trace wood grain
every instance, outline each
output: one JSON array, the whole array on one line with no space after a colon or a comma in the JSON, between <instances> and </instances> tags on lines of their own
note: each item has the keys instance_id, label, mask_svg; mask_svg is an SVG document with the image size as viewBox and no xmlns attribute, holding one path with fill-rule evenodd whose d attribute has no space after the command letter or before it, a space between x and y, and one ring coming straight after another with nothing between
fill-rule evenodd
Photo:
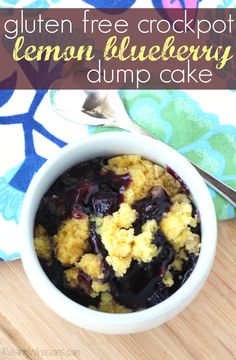
<instances>
[{"instance_id":1,"label":"wood grain","mask_svg":"<svg viewBox=\"0 0 236 360\"><path fill-rule=\"evenodd\" d=\"M209 278L204 288L194 302L180 315L168 323L151 331L134 335L114 336L101 335L80 329L68 323L52 312L39 298L31 287L23 271L20 261L0 264L1 283L0 294L0 360L17 359L23 359L42 360L46 359L119 360L194 360L229 360L236 359L236 219L231 221L219 223L219 241L215 263Z\"/></svg>"}]
</instances>

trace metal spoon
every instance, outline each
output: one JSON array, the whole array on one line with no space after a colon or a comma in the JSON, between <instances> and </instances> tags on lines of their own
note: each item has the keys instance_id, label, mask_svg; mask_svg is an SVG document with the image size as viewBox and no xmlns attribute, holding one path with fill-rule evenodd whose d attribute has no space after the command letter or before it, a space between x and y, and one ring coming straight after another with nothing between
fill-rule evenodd
<instances>
[{"instance_id":1,"label":"metal spoon","mask_svg":"<svg viewBox=\"0 0 236 360\"><path fill-rule=\"evenodd\" d=\"M62 105L62 101L56 100L56 96L62 91L60 89L58 93L54 91L51 96L52 104L55 111L57 113L66 120L74 122L80 125L85 125L102 126L119 128L149 136L157 140L162 141L155 136L135 123L128 115L124 106L117 92L113 90L81 91L78 99L78 91L64 91L63 98L63 103L69 107L64 111L58 104ZM189 160L193 166L197 169L208 185L220 194L236 208L236 190L218 180L213 176L209 174L191 161ZM73 106L68 106L68 102L64 100L66 93L71 103L73 103ZM81 112L79 115L79 110L81 107Z\"/></svg>"}]
</instances>

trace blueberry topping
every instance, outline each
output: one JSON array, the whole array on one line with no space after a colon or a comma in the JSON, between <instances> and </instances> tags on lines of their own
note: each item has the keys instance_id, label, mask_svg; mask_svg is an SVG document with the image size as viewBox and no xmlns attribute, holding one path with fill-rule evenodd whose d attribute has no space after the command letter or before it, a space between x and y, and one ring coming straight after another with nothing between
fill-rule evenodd
<instances>
[{"instance_id":1,"label":"blueberry topping","mask_svg":"<svg viewBox=\"0 0 236 360\"><path fill-rule=\"evenodd\" d=\"M105 257L108 255L107 251L104 246L99 235L96 231L96 224L95 222L91 222L90 225L90 235L89 239L91 247L94 253L101 256L101 257Z\"/></svg>"},{"instance_id":2,"label":"blueberry topping","mask_svg":"<svg viewBox=\"0 0 236 360\"><path fill-rule=\"evenodd\" d=\"M192 253L191 252L188 256L187 260L184 260L183 264L182 269L181 271L173 270L171 270L172 276L173 276L174 284L171 288L171 293L173 293L179 289L187 280L193 271L196 265L198 259L198 255L196 255Z\"/></svg>"},{"instance_id":3,"label":"blueberry topping","mask_svg":"<svg viewBox=\"0 0 236 360\"><path fill-rule=\"evenodd\" d=\"M159 230L156 231L158 232L156 232L154 237L154 241L153 241L155 245L159 247L160 246L164 245L167 241L167 240L164 234Z\"/></svg>"},{"instance_id":4,"label":"blueberry topping","mask_svg":"<svg viewBox=\"0 0 236 360\"><path fill-rule=\"evenodd\" d=\"M76 203L74 203L73 205L72 203L71 210L71 216L76 219L82 219L86 217L86 211L80 204Z\"/></svg>"},{"instance_id":5,"label":"blueberry topping","mask_svg":"<svg viewBox=\"0 0 236 360\"><path fill-rule=\"evenodd\" d=\"M61 287L63 288L59 288L59 289L61 292L72 300L86 307L93 306L98 306L99 302L99 297L95 298L93 298L88 294L80 288L78 287L74 289L70 289L65 287Z\"/></svg>"},{"instance_id":6,"label":"blueberry topping","mask_svg":"<svg viewBox=\"0 0 236 360\"><path fill-rule=\"evenodd\" d=\"M155 236L161 239L161 246L158 255L152 259L152 261L146 264L133 261L130 267L126 273L122 278L115 278L111 279L111 292L114 298L121 304L129 308L136 310L142 308L150 307L152 302L158 303L162 301L170 295L169 289L162 283L162 279L165 274L170 263L174 260L175 252L172 246L160 231Z\"/></svg>"},{"instance_id":7,"label":"blueberry topping","mask_svg":"<svg viewBox=\"0 0 236 360\"><path fill-rule=\"evenodd\" d=\"M50 280L56 287L61 288L63 284L64 269L63 268L57 259L53 259L53 261L51 265L49 266L45 264L42 260L40 260L40 264Z\"/></svg>"},{"instance_id":8,"label":"blueberry topping","mask_svg":"<svg viewBox=\"0 0 236 360\"><path fill-rule=\"evenodd\" d=\"M87 274L80 270L79 274L78 275L79 288L87 294L89 294L91 291L92 280Z\"/></svg>"},{"instance_id":9,"label":"blueberry topping","mask_svg":"<svg viewBox=\"0 0 236 360\"><path fill-rule=\"evenodd\" d=\"M134 225L137 226L141 218L141 224L145 223L148 220L154 219L159 223L164 213L168 211L171 205L170 199L167 193L161 188L153 188L152 195L144 199L138 201L134 203L133 207L138 213L139 219L138 217L137 224Z\"/></svg>"},{"instance_id":10,"label":"blueberry topping","mask_svg":"<svg viewBox=\"0 0 236 360\"><path fill-rule=\"evenodd\" d=\"M108 254L108 253L103 244L100 237L97 233L96 230L96 226L95 222L91 222L90 227L90 238L89 238L92 251L100 257L101 261L102 268L104 275L103 282L105 282L109 280L114 274L114 272L111 266L109 266L105 259Z\"/></svg>"},{"instance_id":11,"label":"blueberry topping","mask_svg":"<svg viewBox=\"0 0 236 360\"><path fill-rule=\"evenodd\" d=\"M36 223L42 225L47 231L49 235L55 235L58 230L61 224L67 217L69 213L69 205L68 201L58 194L59 195L51 194L50 193L45 195L40 204L39 209L36 216Z\"/></svg>"},{"instance_id":12,"label":"blueberry topping","mask_svg":"<svg viewBox=\"0 0 236 360\"><path fill-rule=\"evenodd\" d=\"M71 201L75 203L82 203L86 205L88 205L90 201L92 195L99 191L99 188L97 184L84 183L84 184L79 185L78 184L76 188L72 190L71 195Z\"/></svg>"},{"instance_id":13,"label":"blueberry topping","mask_svg":"<svg viewBox=\"0 0 236 360\"><path fill-rule=\"evenodd\" d=\"M95 194L92 199L92 204L95 216L104 216L112 213L118 210L119 206L119 204L116 193L111 192L100 192L96 194Z\"/></svg>"},{"instance_id":14,"label":"blueberry topping","mask_svg":"<svg viewBox=\"0 0 236 360\"><path fill-rule=\"evenodd\" d=\"M158 283L157 281L156 287L154 290L153 294L147 299L146 307L148 308L153 306L163 301L169 297L170 295L168 288L160 281Z\"/></svg>"},{"instance_id":15,"label":"blueberry topping","mask_svg":"<svg viewBox=\"0 0 236 360\"><path fill-rule=\"evenodd\" d=\"M181 285L185 283L193 271L196 265L198 258L199 257L192 253L190 254L189 255L187 261L186 259L182 270L182 281Z\"/></svg>"}]
</instances>

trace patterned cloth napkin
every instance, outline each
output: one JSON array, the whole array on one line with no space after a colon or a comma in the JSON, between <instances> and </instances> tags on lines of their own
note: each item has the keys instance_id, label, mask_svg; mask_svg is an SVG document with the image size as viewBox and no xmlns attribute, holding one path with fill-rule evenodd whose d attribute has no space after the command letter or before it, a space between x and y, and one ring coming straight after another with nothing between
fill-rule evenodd
<instances>
[{"instance_id":1,"label":"patterned cloth napkin","mask_svg":"<svg viewBox=\"0 0 236 360\"><path fill-rule=\"evenodd\" d=\"M87 134L98 132L100 128L81 126L64 120L55 113L52 108L50 93L46 91L27 91L12 90L8 91L0 91L0 255L0 261L6 261L20 258L18 241L24 240L17 238L17 230L20 212L25 194L33 176L47 159L52 156L68 143L77 142ZM131 118L157 136L224 182L236 188L236 117L233 106L236 102L236 92L230 91L197 91L163 90L161 91L121 91L120 95ZM107 1L101 0L0 0L0 7L47 7L51 6L66 7L84 7L88 6L106 7ZM165 6L180 7L209 6L209 1L187 0L110 0L109 7L127 7L134 6L138 7ZM236 215L234 208L213 191L211 191L215 203L218 219L229 219ZM212 0L211 6L220 7L236 7L236 0ZM14 90L14 79L10 79L11 83ZM112 131L104 128L102 130Z\"/></svg>"}]
</instances>

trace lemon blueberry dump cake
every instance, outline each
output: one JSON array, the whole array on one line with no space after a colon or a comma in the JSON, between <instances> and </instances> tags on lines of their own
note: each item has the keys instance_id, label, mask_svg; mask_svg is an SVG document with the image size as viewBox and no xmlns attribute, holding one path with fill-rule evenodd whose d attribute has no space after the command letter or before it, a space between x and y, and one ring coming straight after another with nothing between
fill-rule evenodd
<instances>
[{"instance_id":1,"label":"lemon blueberry dump cake","mask_svg":"<svg viewBox=\"0 0 236 360\"><path fill-rule=\"evenodd\" d=\"M124 313L145 309L161 302L178 290L191 274L197 261L200 249L200 220L188 190L176 174L171 170L158 165L137 155L123 155L108 159L99 158L79 164L68 170L57 179L42 199L36 216L34 234L35 250L45 272L54 285L67 296L73 300L92 309L105 312Z\"/></svg>"}]
</instances>

